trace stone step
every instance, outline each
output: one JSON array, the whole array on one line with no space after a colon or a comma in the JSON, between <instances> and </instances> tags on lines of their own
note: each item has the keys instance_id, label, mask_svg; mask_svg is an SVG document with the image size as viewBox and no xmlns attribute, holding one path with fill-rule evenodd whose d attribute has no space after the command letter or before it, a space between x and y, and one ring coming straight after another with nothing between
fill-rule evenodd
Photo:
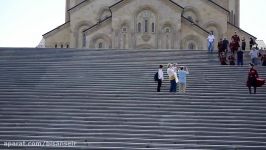
<instances>
[{"instance_id":1,"label":"stone step","mask_svg":"<svg viewBox=\"0 0 266 150\"><path fill-rule=\"evenodd\" d=\"M148 50L98 50L64 49L0 49L0 108L1 112L0 119L0 149L6 149L2 143L7 140L43 140L48 141L65 140L76 141L77 145L72 149L124 149L131 150L148 149L235 149L263 149L266 145L265 92L265 87L259 87L257 95L249 95L245 85L248 69L248 64L243 67L233 66L220 66L218 61L217 54L209 55L206 51ZM159 64L167 65L168 62L177 62L183 65L189 66L191 73L188 77L188 94L168 94L169 84L165 66L165 79L162 93L156 93L156 83L152 80ZM258 66L258 70L261 77L266 76L265 68ZM18 149L38 149L38 147L14 147ZM66 147L50 147L56 149L70 149ZM245 55L245 61L249 63L249 56Z\"/></svg>"}]
</instances>

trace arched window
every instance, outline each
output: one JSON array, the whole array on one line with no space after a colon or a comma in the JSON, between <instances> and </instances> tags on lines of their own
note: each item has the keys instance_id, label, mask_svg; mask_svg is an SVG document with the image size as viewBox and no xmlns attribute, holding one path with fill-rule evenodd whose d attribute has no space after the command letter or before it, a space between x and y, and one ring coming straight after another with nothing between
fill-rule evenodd
<instances>
[{"instance_id":1,"label":"arched window","mask_svg":"<svg viewBox=\"0 0 266 150\"><path fill-rule=\"evenodd\" d=\"M171 31L169 27L165 28L165 33L170 33Z\"/></svg>"},{"instance_id":2,"label":"arched window","mask_svg":"<svg viewBox=\"0 0 266 150\"><path fill-rule=\"evenodd\" d=\"M170 24L165 24L163 28L162 28L161 43L162 41L161 46L161 48L164 49L172 49L174 45L172 38L173 34L171 33L172 31L172 25Z\"/></svg>"},{"instance_id":3,"label":"arched window","mask_svg":"<svg viewBox=\"0 0 266 150\"><path fill-rule=\"evenodd\" d=\"M69 48L69 45L67 43L66 48Z\"/></svg>"},{"instance_id":4,"label":"arched window","mask_svg":"<svg viewBox=\"0 0 266 150\"><path fill-rule=\"evenodd\" d=\"M128 47L128 41L129 33L128 35L129 28L128 24L125 24L121 26L121 35L119 41L120 42L119 47L122 49L127 49Z\"/></svg>"},{"instance_id":5,"label":"arched window","mask_svg":"<svg viewBox=\"0 0 266 150\"><path fill-rule=\"evenodd\" d=\"M139 12L136 17L136 23L137 23L136 25L137 29L136 27L136 32L141 33L139 32L150 33L155 32L156 28L156 24L155 23L157 19L157 17L155 13L150 10L143 10Z\"/></svg>"},{"instance_id":6,"label":"arched window","mask_svg":"<svg viewBox=\"0 0 266 150\"><path fill-rule=\"evenodd\" d=\"M61 48L64 48L63 44L61 44Z\"/></svg>"},{"instance_id":7,"label":"arched window","mask_svg":"<svg viewBox=\"0 0 266 150\"><path fill-rule=\"evenodd\" d=\"M138 23L138 31L140 34L141 30L141 23Z\"/></svg>"},{"instance_id":8,"label":"arched window","mask_svg":"<svg viewBox=\"0 0 266 150\"><path fill-rule=\"evenodd\" d=\"M152 31L154 34L155 30L155 23L152 23Z\"/></svg>"},{"instance_id":9,"label":"arched window","mask_svg":"<svg viewBox=\"0 0 266 150\"><path fill-rule=\"evenodd\" d=\"M148 20L145 20L145 32L148 32Z\"/></svg>"},{"instance_id":10,"label":"arched window","mask_svg":"<svg viewBox=\"0 0 266 150\"><path fill-rule=\"evenodd\" d=\"M55 48L57 48L57 44L55 44Z\"/></svg>"},{"instance_id":11,"label":"arched window","mask_svg":"<svg viewBox=\"0 0 266 150\"><path fill-rule=\"evenodd\" d=\"M91 39L92 44L91 42L92 46L91 44L90 47L98 49L104 49L110 47L109 44L108 40L106 39L109 37L103 37L105 36L101 35L99 36L95 38L94 37L92 41ZM87 48L89 46L88 44Z\"/></svg>"}]
</instances>

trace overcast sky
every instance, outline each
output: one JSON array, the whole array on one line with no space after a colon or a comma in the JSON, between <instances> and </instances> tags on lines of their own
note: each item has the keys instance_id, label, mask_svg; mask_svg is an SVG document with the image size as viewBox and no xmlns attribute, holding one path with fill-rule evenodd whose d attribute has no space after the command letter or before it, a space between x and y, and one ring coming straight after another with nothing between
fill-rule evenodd
<instances>
[{"instance_id":1,"label":"overcast sky","mask_svg":"<svg viewBox=\"0 0 266 150\"><path fill-rule=\"evenodd\" d=\"M65 7L65 0L0 0L0 47L34 47L38 45L42 38L43 34L51 30L64 23ZM263 39L266 43L266 34L265 29L266 25L266 21L265 17L266 13L265 8L266 4L266 0L240 0L241 4L241 28L260 39Z\"/></svg>"}]
</instances>

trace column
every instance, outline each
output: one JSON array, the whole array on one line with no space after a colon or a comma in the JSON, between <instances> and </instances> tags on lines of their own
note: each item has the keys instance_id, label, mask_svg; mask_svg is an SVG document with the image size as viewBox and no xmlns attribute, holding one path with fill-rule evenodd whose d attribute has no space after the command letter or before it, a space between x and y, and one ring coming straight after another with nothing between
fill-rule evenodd
<instances>
[{"instance_id":1,"label":"column","mask_svg":"<svg viewBox=\"0 0 266 150\"><path fill-rule=\"evenodd\" d=\"M70 7L70 0L66 0L66 6L65 10L66 8L65 13L65 22L71 21L70 20L70 15L68 11L68 10Z\"/></svg>"},{"instance_id":2,"label":"column","mask_svg":"<svg viewBox=\"0 0 266 150\"><path fill-rule=\"evenodd\" d=\"M238 28L240 25L240 0L236 0L235 6L236 4L235 8L236 6L235 11L235 24Z\"/></svg>"}]
</instances>

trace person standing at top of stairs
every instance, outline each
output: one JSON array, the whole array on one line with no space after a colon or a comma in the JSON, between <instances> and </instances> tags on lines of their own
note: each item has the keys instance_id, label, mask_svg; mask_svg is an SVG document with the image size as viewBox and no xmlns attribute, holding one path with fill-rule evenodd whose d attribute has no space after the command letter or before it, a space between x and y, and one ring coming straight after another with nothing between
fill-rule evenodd
<instances>
[{"instance_id":1,"label":"person standing at top of stairs","mask_svg":"<svg viewBox=\"0 0 266 150\"><path fill-rule=\"evenodd\" d=\"M234 54L235 54L235 51L236 53L240 46L240 37L238 36L236 30L235 33L232 37L232 39L231 37L233 45L232 46Z\"/></svg>"},{"instance_id":2,"label":"person standing at top of stairs","mask_svg":"<svg viewBox=\"0 0 266 150\"><path fill-rule=\"evenodd\" d=\"M246 44L247 46L246 41L244 36L242 39L241 47L244 52L246 49Z\"/></svg>"},{"instance_id":3,"label":"person standing at top of stairs","mask_svg":"<svg viewBox=\"0 0 266 150\"><path fill-rule=\"evenodd\" d=\"M207 37L208 45L208 53L213 53L215 40L215 35L214 37L213 32L210 32L208 38Z\"/></svg>"},{"instance_id":4,"label":"person standing at top of stairs","mask_svg":"<svg viewBox=\"0 0 266 150\"><path fill-rule=\"evenodd\" d=\"M235 54L238 50L239 49L239 45L238 42L237 42L232 38L230 43L229 46L232 54L235 55Z\"/></svg>"},{"instance_id":5,"label":"person standing at top of stairs","mask_svg":"<svg viewBox=\"0 0 266 150\"><path fill-rule=\"evenodd\" d=\"M249 41L250 46L250 50L252 50L252 48L256 43L253 38L250 38L250 43Z\"/></svg>"}]
</instances>

